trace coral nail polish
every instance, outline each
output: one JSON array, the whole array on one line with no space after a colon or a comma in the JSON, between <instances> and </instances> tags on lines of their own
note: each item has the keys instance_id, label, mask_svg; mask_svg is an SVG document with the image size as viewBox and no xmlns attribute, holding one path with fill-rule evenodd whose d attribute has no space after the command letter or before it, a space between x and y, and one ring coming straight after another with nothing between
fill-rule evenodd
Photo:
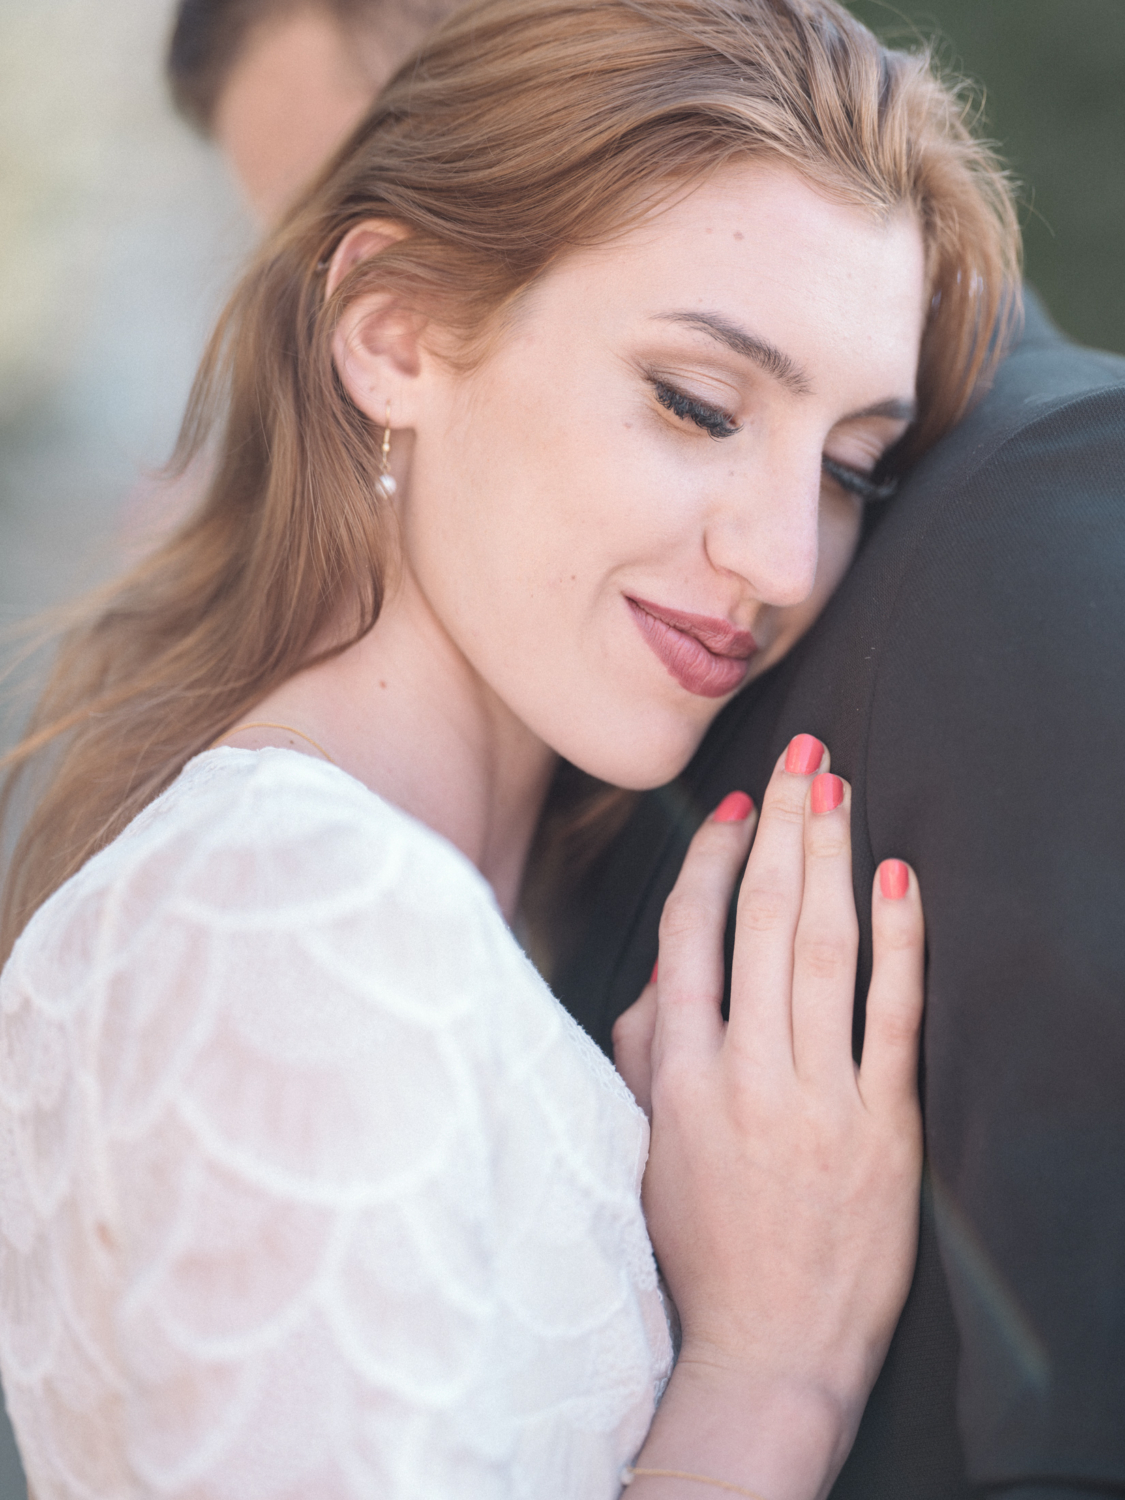
<instances>
[{"instance_id":1,"label":"coral nail polish","mask_svg":"<svg viewBox=\"0 0 1125 1500\"><path fill-rule=\"evenodd\" d=\"M879 870L879 879L880 891L885 898L895 900L903 898L909 889L909 870L904 862L894 859L888 859L881 864Z\"/></svg>"},{"instance_id":2,"label":"coral nail polish","mask_svg":"<svg viewBox=\"0 0 1125 1500\"><path fill-rule=\"evenodd\" d=\"M844 785L839 777L831 773L825 773L816 777L811 785L810 802L813 813L820 814L832 811L842 803L844 795Z\"/></svg>"},{"instance_id":3,"label":"coral nail polish","mask_svg":"<svg viewBox=\"0 0 1125 1500\"><path fill-rule=\"evenodd\" d=\"M824 751L824 745L816 737L806 734L800 734L791 741L786 755L785 769L789 774L806 775L816 771L820 764Z\"/></svg>"},{"instance_id":4,"label":"coral nail polish","mask_svg":"<svg viewBox=\"0 0 1125 1500\"><path fill-rule=\"evenodd\" d=\"M720 823L744 821L754 810L754 802L745 792L735 791L730 793L720 802L713 815L713 820Z\"/></svg>"},{"instance_id":5,"label":"coral nail polish","mask_svg":"<svg viewBox=\"0 0 1125 1500\"><path fill-rule=\"evenodd\" d=\"M657 982L658 968L658 960L654 965L648 984L652 985Z\"/></svg>"}]
</instances>

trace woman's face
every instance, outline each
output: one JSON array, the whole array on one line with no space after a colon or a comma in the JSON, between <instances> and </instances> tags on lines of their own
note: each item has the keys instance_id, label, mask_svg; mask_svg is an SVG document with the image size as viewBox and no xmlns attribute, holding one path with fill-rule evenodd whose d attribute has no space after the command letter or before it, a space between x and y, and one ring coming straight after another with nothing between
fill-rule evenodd
<instances>
[{"instance_id":1,"label":"woman's face","mask_svg":"<svg viewBox=\"0 0 1125 1500\"><path fill-rule=\"evenodd\" d=\"M863 503L822 470L824 458L866 475L910 422L924 313L924 252L919 226L906 211L884 222L857 208L827 201L786 167L753 162L732 167L615 243L564 257L533 287L489 357L467 378L433 361L409 399L414 439L401 493L406 576L453 645L505 707L547 744L586 770L613 783L636 788L662 784L680 771L729 697L782 656L814 620L851 562Z\"/></svg>"}]
</instances>

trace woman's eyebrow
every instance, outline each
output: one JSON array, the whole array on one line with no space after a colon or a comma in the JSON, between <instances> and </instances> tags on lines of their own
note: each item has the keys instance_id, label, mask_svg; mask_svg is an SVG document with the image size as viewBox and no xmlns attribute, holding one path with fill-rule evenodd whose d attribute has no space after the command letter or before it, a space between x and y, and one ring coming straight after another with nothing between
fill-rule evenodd
<instances>
[{"instance_id":1,"label":"woman's eyebrow","mask_svg":"<svg viewBox=\"0 0 1125 1500\"><path fill-rule=\"evenodd\" d=\"M736 353L750 360L797 395L806 395L812 392L812 381L796 361L768 341L741 328L719 314L683 311L658 315L659 320L679 323L705 333Z\"/></svg>"},{"instance_id":2,"label":"woman's eyebrow","mask_svg":"<svg viewBox=\"0 0 1125 1500\"><path fill-rule=\"evenodd\" d=\"M697 329L749 360L796 394L805 396L813 391L812 381L799 364L769 341L751 333L718 314L683 311L658 315L659 320L678 323ZM913 399L889 398L846 415L840 422L847 422L880 417L912 423L917 415L917 403Z\"/></svg>"}]
</instances>

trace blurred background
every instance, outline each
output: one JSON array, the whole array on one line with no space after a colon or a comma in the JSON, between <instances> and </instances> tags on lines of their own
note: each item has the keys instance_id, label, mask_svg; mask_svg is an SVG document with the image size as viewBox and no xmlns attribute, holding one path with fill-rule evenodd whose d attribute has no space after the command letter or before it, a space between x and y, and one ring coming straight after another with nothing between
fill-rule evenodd
<instances>
[{"instance_id":1,"label":"blurred background","mask_svg":"<svg viewBox=\"0 0 1125 1500\"><path fill-rule=\"evenodd\" d=\"M892 44L910 47L925 39L937 38L937 54L947 72L971 79L984 103L984 134L998 143L1020 186L1027 278L1044 299L1056 322L1078 342L1125 353L1125 4L1120 0L917 0L848 0L850 10Z\"/></svg>"},{"instance_id":2,"label":"blurred background","mask_svg":"<svg viewBox=\"0 0 1125 1500\"><path fill-rule=\"evenodd\" d=\"M101 578L112 565L123 507L144 510L144 477L167 458L203 338L251 236L250 225L216 155L175 119L164 98L161 71L172 0L0 0L0 628Z\"/></svg>"},{"instance_id":3,"label":"blurred background","mask_svg":"<svg viewBox=\"0 0 1125 1500\"><path fill-rule=\"evenodd\" d=\"M160 80L173 0L0 0L0 630L106 576L127 534L158 505L151 476L168 455L202 342L254 232L217 156L173 116ZM1028 276L1063 329L1082 342L1125 353L1125 3L1121 0L931 0L927 5L854 0L855 13L898 46L935 36L944 67L981 84L987 134L1000 142L1021 186ZM11 1433L0 1416L0 1500L23 1500L26 1494Z\"/></svg>"}]
</instances>

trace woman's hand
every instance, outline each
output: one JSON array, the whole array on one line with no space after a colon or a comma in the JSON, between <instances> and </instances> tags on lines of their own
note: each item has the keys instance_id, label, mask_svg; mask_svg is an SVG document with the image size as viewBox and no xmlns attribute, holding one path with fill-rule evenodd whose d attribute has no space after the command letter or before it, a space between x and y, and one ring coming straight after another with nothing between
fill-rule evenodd
<instances>
[{"instance_id":1,"label":"woman's hand","mask_svg":"<svg viewBox=\"0 0 1125 1500\"><path fill-rule=\"evenodd\" d=\"M637 1467L689 1470L758 1490L765 1500L808 1500L827 1492L848 1450L908 1290L915 1256L922 1151L916 1077L923 976L923 921L917 883L905 866L890 860L877 871L873 899L874 969L868 996L862 1065L852 1062L852 1020L857 946L846 783L824 772L828 754L810 736L800 736L774 771L739 895L729 1024L722 1022L723 936L731 891L749 848L753 824L747 799L730 799L699 829L662 917L658 977L614 1031L619 1067L652 1118L652 1143L643 1192L650 1235L683 1324L682 1355ZM700 1493L698 1485L646 1477L637 1498Z\"/></svg>"}]
</instances>

